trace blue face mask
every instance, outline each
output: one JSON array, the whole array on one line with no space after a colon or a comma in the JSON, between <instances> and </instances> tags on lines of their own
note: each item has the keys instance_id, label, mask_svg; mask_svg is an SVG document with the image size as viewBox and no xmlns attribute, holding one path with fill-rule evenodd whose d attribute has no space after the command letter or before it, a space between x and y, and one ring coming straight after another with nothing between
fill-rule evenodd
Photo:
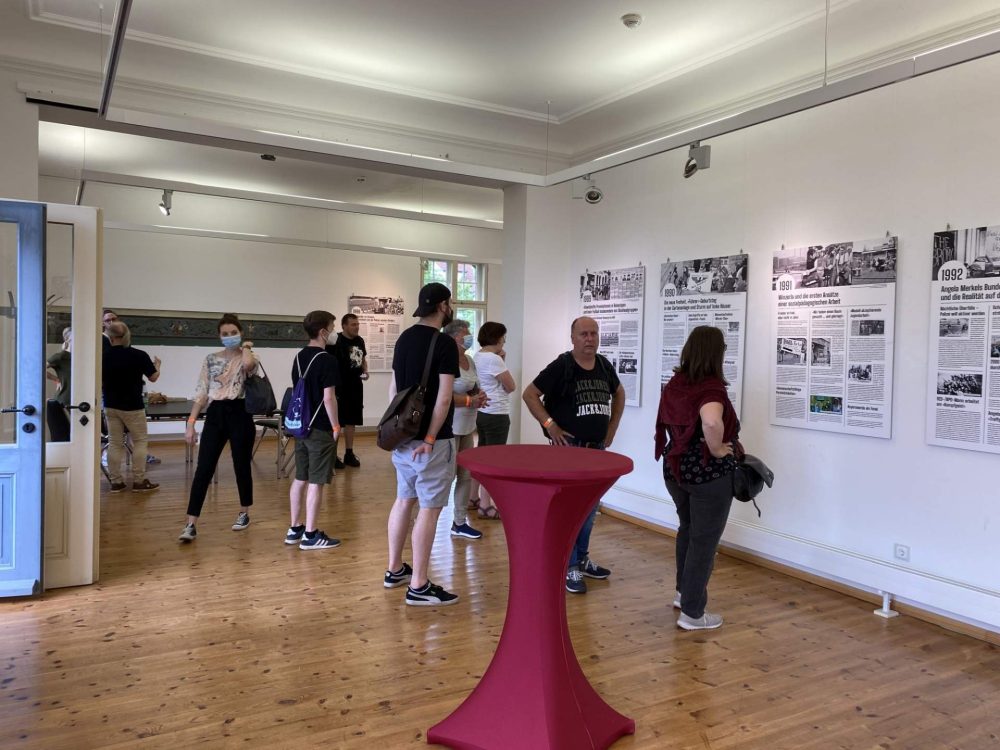
<instances>
[{"instance_id":1,"label":"blue face mask","mask_svg":"<svg viewBox=\"0 0 1000 750\"><path fill-rule=\"evenodd\" d=\"M473 348L474 339L471 334L467 334L463 339L463 347L467 350Z\"/></svg>"},{"instance_id":2,"label":"blue face mask","mask_svg":"<svg viewBox=\"0 0 1000 750\"><path fill-rule=\"evenodd\" d=\"M221 341L224 347L231 349L239 347L242 342L242 339L240 334L229 336L222 336Z\"/></svg>"}]
</instances>

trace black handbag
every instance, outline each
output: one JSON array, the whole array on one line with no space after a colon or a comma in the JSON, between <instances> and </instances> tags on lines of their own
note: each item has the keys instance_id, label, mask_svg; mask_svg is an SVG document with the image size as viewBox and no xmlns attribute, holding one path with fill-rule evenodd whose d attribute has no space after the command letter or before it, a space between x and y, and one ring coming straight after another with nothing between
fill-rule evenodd
<instances>
[{"instance_id":1,"label":"black handbag","mask_svg":"<svg viewBox=\"0 0 1000 750\"><path fill-rule=\"evenodd\" d=\"M244 389L245 409L250 415L262 415L271 416L277 409L277 404L271 384L262 365L258 362L258 368L261 374L253 374L246 377Z\"/></svg>"},{"instance_id":2,"label":"black handbag","mask_svg":"<svg viewBox=\"0 0 1000 750\"><path fill-rule=\"evenodd\" d=\"M419 431L426 409L426 390L436 342L440 332L436 330L432 337L420 384L409 387L397 393L385 412L377 427L377 445L384 450L392 451L400 445L415 438Z\"/></svg>"},{"instance_id":3,"label":"black handbag","mask_svg":"<svg viewBox=\"0 0 1000 750\"><path fill-rule=\"evenodd\" d=\"M773 486L774 475L772 470L760 459L750 454L745 454L742 459L737 462L733 476L733 492L734 498L742 502L752 502L760 517L761 513L755 499L762 491L765 485L769 488Z\"/></svg>"}]
</instances>

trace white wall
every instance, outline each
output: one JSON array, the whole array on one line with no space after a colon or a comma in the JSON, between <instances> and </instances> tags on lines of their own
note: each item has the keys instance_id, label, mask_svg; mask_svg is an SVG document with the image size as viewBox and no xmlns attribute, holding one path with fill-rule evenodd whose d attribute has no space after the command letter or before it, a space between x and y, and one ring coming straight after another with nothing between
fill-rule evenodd
<instances>
[{"instance_id":1,"label":"white wall","mask_svg":"<svg viewBox=\"0 0 1000 750\"><path fill-rule=\"evenodd\" d=\"M734 508L725 541L756 553L865 588L890 590L904 600L1000 631L1000 555L996 456L925 445L924 435L931 238L935 230L1000 223L996 174L1000 174L1000 102L994 92L1000 76L1000 55L712 140L712 168L686 181L680 176L686 153L673 152L594 176L607 197L597 207L571 200L568 185L528 195L528 214L551 212L554 204L569 207L569 220L556 213L548 225L560 237L538 246L545 257L527 256L526 291L543 311L541 326L526 317L524 381L569 344L566 329L577 305L574 280L581 269L646 263L655 282L647 283L642 407L627 408L614 448L634 458L635 472L621 479L606 499L608 504L641 518L676 527L676 517L653 459L653 430L658 399L659 305L655 280L661 261L746 251L751 258L742 437L749 450L766 458L777 474L776 486L763 496L763 518L741 503ZM893 439L882 441L768 425L771 253L783 244L794 246L883 235L888 230L900 236ZM895 541L911 546L911 564L895 564L892 554ZM522 439L538 442L541 435L525 412Z\"/></svg>"}]
</instances>

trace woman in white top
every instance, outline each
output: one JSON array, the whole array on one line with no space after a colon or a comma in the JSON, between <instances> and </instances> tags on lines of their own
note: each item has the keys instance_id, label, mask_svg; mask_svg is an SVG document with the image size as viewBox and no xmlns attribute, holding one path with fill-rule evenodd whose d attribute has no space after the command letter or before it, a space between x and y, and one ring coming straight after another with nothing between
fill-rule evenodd
<instances>
[{"instance_id":1,"label":"woman in white top","mask_svg":"<svg viewBox=\"0 0 1000 750\"><path fill-rule=\"evenodd\" d=\"M488 399L486 405L480 408L476 420L480 446L503 445L507 443L510 426L511 395L517 386L505 363L504 345L506 340L506 326L497 322L487 322L478 330L478 341L481 347L475 356L475 366L478 374L480 387ZM485 489L480 487L479 518L498 520L500 515Z\"/></svg>"},{"instance_id":2,"label":"woman in white top","mask_svg":"<svg viewBox=\"0 0 1000 750\"><path fill-rule=\"evenodd\" d=\"M185 542L193 542L197 534L195 525L200 515L207 491L226 443L230 443L241 508L232 530L244 530L250 523L248 512L253 502L253 485L251 471L252 450L256 431L252 416L246 412L244 393L246 378L258 369L258 361L252 350L252 342L242 340L242 325L236 315L227 313L218 322L218 331L224 350L206 355L197 384L193 407L187 421L185 439L192 446L196 441L195 424L201 410L207 407L195 473L191 486L186 525L178 539Z\"/></svg>"},{"instance_id":3,"label":"woman in white top","mask_svg":"<svg viewBox=\"0 0 1000 750\"><path fill-rule=\"evenodd\" d=\"M460 376L455 379L453 392L454 406L453 430L458 452L474 447L477 409L487 403L486 394L479 389L475 362L466 354L473 342L468 321L456 319L443 328L444 334L451 337L458 347ZM467 469L459 465L456 472L457 477L453 500L454 510L451 531L452 536L474 539L481 539L482 533L467 524L468 508L478 506L478 484Z\"/></svg>"}]
</instances>

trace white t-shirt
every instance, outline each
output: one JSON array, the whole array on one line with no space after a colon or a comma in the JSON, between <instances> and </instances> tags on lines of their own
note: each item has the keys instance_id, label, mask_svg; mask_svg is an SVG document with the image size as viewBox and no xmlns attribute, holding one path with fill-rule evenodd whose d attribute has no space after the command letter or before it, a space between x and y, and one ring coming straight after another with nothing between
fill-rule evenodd
<instances>
[{"instance_id":1,"label":"white t-shirt","mask_svg":"<svg viewBox=\"0 0 1000 750\"><path fill-rule=\"evenodd\" d=\"M467 435L476 430L476 417L477 411L475 407L455 407L453 421L453 434L458 435ZM475 389L478 384L477 371L473 357L466 357L469 364L469 370L462 369L460 360L459 367L460 376L454 380L454 394L466 394Z\"/></svg>"},{"instance_id":2,"label":"white t-shirt","mask_svg":"<svg viewBox=\"0 0 1000 750\"><path fill-rule=\"evenodd\" d=\"M509 414L511 409L510 400L511 394L506 391L496 378L508 370L504 360L496 353L480 351L475 356L475 363L479 378L480 387L488 396L488 404L479 410L485 413L492 414Z\"/></svg>"}]
</instances>

